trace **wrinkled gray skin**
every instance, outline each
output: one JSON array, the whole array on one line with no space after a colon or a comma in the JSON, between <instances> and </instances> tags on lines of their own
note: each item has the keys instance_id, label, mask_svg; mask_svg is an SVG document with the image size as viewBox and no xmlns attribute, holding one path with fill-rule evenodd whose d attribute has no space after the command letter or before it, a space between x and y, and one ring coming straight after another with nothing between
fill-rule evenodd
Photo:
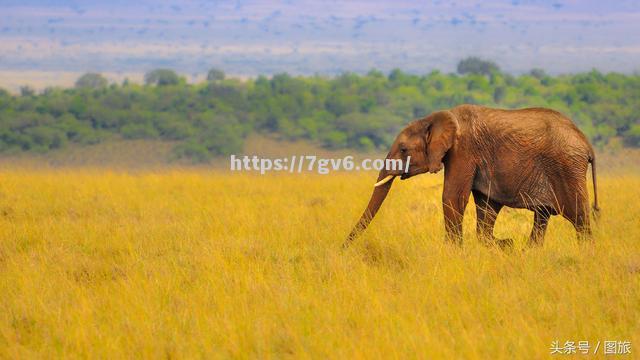
<instances>
[{"instance_id":1,"label":"wrinkled gray skin","mask_svg":"<svg viewBox=\"0 0 640 360\"><path fill-rule=\"evenodd\" d=\"M477 209L477 235L483 243L510 247L512 239L497 239L492 235L496 218L503 206L527 209L534 211L534 223L529 239L529 245L542 245L549 216L561 214L573 224L580 239L591 235L586 173L591 162L594 191L594 210L598 210L597 201L595 159L593 149L584 135L568 118L553 110L541 108L502 110L473 105L463 105L448 110L436 112L422 119L413 121L400 132L390 149L387 159L411 159L408 173L380 170L378 182L390 175L406 179L422 173L436 173L444 168L444 185L442 199L447 239L462 245L462 221L465 208L472 193ZM345 247L368 226L385 199L393 183L393 179L375 188L366 209L344 243Z\"/></svg>"}]
</instances>

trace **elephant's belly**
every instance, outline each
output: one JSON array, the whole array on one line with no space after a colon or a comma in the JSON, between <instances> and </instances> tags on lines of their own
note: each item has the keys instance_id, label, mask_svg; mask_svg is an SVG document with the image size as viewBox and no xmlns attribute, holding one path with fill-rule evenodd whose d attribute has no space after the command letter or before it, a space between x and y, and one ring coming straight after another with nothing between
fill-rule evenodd
<instances>
[{"instance_id":1,"label":"elephant's belly","mask_svg":"<svg viewBox=\"0 0 640 360\"><path fill-rule=\"evenodd\" d=\"M503 205L514 208L520 208L531 209L542 206L546 207L555 208L554 194L551 182L544 173L521 168L512 168L508 169L492 169L492 171L485 169L479 169L474 179L473 190L478 191L493 200Z\"/></svg>"}]
</instances>

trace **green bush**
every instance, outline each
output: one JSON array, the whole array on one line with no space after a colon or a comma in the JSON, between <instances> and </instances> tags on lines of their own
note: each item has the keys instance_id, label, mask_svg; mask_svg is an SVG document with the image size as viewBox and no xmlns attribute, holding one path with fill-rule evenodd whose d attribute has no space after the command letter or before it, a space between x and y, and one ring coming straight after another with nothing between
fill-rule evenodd
<instances>
[{"instance_id":1,"label":"green bush","mask_svg":"<svg viewBox=\"0 0 640 360\"><path fill-rule=\"evenodd\" d=\"M177 117L167 116L158 116L158 118L155 125L158 130L159 135L164 139L171 140L182 140L188 138L192 136L196 133L195 129L187 122Z\"/></svg>"},{"instance_id":2,"label":"green bush","mask_svg":"<svg viewBox=\"0 0 640 360\"><path fill-rule=\"evenodd\" d=\"M327 147L331 149L336 149L343 148L347 146L347 134L341 131L334 130L329 132L323 136L323 144Z\"/></svg>"},{"instance_id":3,"label":"green bush","mask_svg":"<svg viewBox=\"0 0 640 360\"><path fill-rule=\"evenodd\" d=\"M66 134L62 131L58 129L44 126L36 126L24 130L23 134L27 136L30 139L23 145L27 147L26 150L31 150L39 152L45 152L49 150L57 149L62 147L66 144L67 140Z\"/></svg>"},{"instance_id":4,"label":"green bush","mask_svg":"<svg viewBox=\"0 0 640 360\"><path fill-rule=\"evenodd\" d=\"M96 73L87 73L82 76L76 81L75 86L76 88L85 89L96 89L106 87L108 83L107 79L100 74Z\"/></svg>"},{"instance_id":5,"label":"green bush","mask_svg":"<svg viewBox=\"0 0 640 360\"><path fill-rule=\"evenodd\" d=\"M199 163L208 161L211 157L211 154L206 146L196 141L191 140L176 146L173 151L175 156L178 158L186 158L190 159L194 162Z\"/></svg>"},{"instance_id":6,"label":"green bush","mask_svg":"<svg viewBox=\"0 0 640 360\"><path fill-rule=\"evenodd\" d=\"M156 69L145 74L144 78L145 84L150 85L166 86L167 85L174 85L178 84L180 80L178 76L173 70L167 69Z\"/></svg>"},{"instance_id":7,"label":"green bush","mask_svg":"<svg viewBox=\"0 0 640 360\"><path fill-rule=\"evenodd\" d=\"M631 126L631 128L624 133L624 140L626 144L630 146L639 147L640 145L640 124L635 124Z\"/></svg>"}]
</instances>

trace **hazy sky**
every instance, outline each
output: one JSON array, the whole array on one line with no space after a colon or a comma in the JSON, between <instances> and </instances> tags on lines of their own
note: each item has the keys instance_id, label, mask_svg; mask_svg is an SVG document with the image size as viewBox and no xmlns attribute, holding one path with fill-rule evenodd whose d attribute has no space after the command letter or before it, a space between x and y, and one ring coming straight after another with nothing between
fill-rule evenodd
<instances>
[{"instance_id":1,"label":"hazy sky","mask_svg":"<svg viewBox=\"0 0 640 360\"><path fill-rule=\"evenodd\" d=\"M458 60L468 55L476 55L496 61L504 70L517 73L539 66L552 73L578 72L595 68L605 71L631 72L640 71L640 1L534 1L520 0L498 1L252 1L142 1L0 0L0 70L143 72L156 67L170 67L184 74L201 73L216 65L231 74L246 75L281 72L311 74L315 73L330 74L346 71L364 72L373 67L387 71L396 67L423 74L437 68L446 72L453 71Z\"/></svg>"}]
</instances>

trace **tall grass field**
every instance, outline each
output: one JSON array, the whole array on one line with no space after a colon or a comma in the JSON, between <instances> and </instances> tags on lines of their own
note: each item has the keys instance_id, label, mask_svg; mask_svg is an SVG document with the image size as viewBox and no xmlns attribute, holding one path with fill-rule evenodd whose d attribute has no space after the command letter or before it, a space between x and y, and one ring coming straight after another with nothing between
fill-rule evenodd
<instances>
[{"instance_id":1,"label":"tall grass field","mask_svg":"<svg viewBox=\"0 0 640 360\"><path fill-rule=\"evenodd\" d=\"M426 175L394 183L389 197L367 231L346 251L340 245L366 205L376 175L372 173L339 173L328 175L227 173L200 169L140 171L93 169L5 169L0 172L0 358L323 358L536 359L567 356L550 354L552 342L589 341L591 354L599 341L630 341L632 359L640 353L640 175L634 171L598 174L601 215L594 229L593 242L579 242L571 225L560 217L552 217L543 248L528 249L525 244L532 225L532 212L506 209L499 216L495 235L517 241L512 252L480 245L475 236L475 209L471 200L464 221L465 242L462 248L445 243L441 205L442 175ZM602 344L595 357L604 357Z\"/></svg>"}]
</instances>

